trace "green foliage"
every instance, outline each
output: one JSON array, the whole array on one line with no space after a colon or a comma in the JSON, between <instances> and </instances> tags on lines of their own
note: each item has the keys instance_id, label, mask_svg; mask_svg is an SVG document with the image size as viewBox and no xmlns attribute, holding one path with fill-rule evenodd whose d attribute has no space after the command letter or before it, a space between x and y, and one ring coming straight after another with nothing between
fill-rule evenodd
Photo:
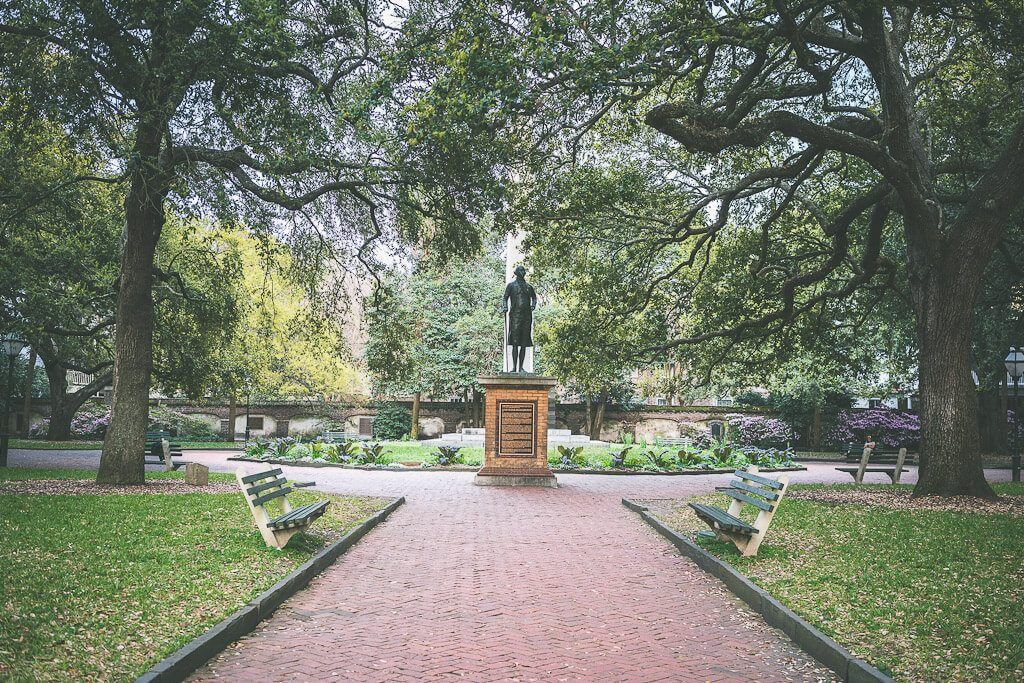
<instances>
[{"instance_id":1,"label":"green foliage","mask_svg":"<svg viewBox=\"0 0 1024 683\"><path fill-rule=\"evenodd\" d=\"M571 447L563 445L557 445L557 451L556 462L559 467L563 469L578 469L587 465L587 460L583 454L583 446Z\"/></svg>"},{"instance_id":2,"label":"green foliage","mask_svg":"<svg viewBox=\"0 0 1024 683\"><path fill-rule=\"evenodd\" d=\"M499 308L503 282L501 263L493 253L486 252L472 258L440 264L423 260L410 275L392 274L385 287L367 299L367 336L366 359L376 395L405 395L421 392L442 396L478 389L477 376L500 369L503 320Z\"/></svg>"},{"instance_id":3,"label":"green foliage","mask_svg":"<svg viewBox=\"0 0 1024 683\"><path fill-rule=\"evenodd\" d=\"M447 466L459 464L464 464L465 460L464 456L461 452L461 447L457 446L447 446L441 445L433 452L434 463L440 466Z\"/></svg>"},{"instance_id":4,"label":"green foliage","mask_svg":"<svg viewBox=\"0 0 1024 683\"><path fill-rule=\"evenodd\" d=\"M150 409L148 430L158 430L167 431L176 436L204 439L211 439L218 436L218 432L205 421L170 409L164 406L155 406Z\"/></svg>"},{"instance_id":5,"label":"green foliage","mask_svg":"<svg viewBox=\"0 0 1024 683\"><path fill-rule=\"evenodd\" d=\"M409 429L411 422L411 411L400 404L392 402L378 403L373 423L373 438L384 440L399 440L409 433Z\"/></svg>"},{"instance_id":6,"label":"green foliage","mask_svg":"<svg viewBox=\"0 0 1024 683\"><path fill-rule=\"evenodd\" d=\"M622 447L611 451L610 454L610 466L613 468L624 468L626 465L626 461L629 454L633 447L632 445L626 445Z\"/></svg>"},{"instance_id":7,"label":"green foliage","mask_svg":"<svg viewBox=\"0 0 1024 683\"><path fill-rule=\"evenodd\" d=\"M361 451L360 456L361 460L361 464L378 465L384 465L390 463L390 451L382 443L374 443L366 442L361 444Z\"/></svg>"}]
</instances>

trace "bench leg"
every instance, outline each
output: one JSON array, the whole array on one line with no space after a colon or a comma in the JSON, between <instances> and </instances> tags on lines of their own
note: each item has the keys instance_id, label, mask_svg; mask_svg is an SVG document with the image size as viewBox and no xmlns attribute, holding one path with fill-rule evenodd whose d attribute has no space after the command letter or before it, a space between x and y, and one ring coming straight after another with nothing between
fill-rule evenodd
<instances>
[{"instance_id":1,"label":"bench leg","mask_svg":"<svg viewBox=\"0 0 1024 683\"><path fill-rule=\"evenodd\" d=\"M284 548L292 536L301 531L305 530L306 526L299 526L286 529L274 530L269 530L273 539L272 543L268 543L279 550Z\"/></svg>"}]
</instances>

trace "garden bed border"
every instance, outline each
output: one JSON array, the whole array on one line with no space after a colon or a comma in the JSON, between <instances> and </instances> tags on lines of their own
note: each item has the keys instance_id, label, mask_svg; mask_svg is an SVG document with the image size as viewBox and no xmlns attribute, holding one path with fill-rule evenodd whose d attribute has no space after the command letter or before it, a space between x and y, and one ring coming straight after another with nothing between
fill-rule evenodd
<instances>
[{"instance_id":1,"label":"garden bed border","mask_svg":"<svg viewBox=\"0 0 1024 683\"><path fill-rule=\"evenodd\" d=\"M259 623L270 616L285 601L307 585L312 579L330 566L369 531L389 516L392 512L405 503L405 496L396 499L287 575L266 591L229 616L169 655L135 679L135 683L147 683L155 681L182 681L214 656L242 637L255 629Z\"/></svg>"},{"instance_id":2,"label":"garden bed border","mask_svg":"<svg viewBox=\"0 0 1024 683\"><path fill-rule=\"evenodd\" d=\"M782 631L797 645L809 655L836 673L847 683L895 683L893 679L865 661L855 656L758 586L731 565L708 552L686 536L670 528L650 513L647 507L628 498L622 498L623 506L640 514L641 518L668 540L685 556L693 560L699 568L722 581L727 588L763 618L769 625Z\"/></svg>"},{"instance_id":3,"label":"garden bed border","mask_svg":"<svg viewBox=\"0 0 1024 683\"><path fill-rule=\"evenodd\" d=\"M260 459L244 457L228 457L229 461L269 464L298 467L331 468L371 471L402 472L477 472L481 466L441 467L437 466L423 467L378 467L359 465L346 465L338 463L318 462L278 459ZM563 469L551 467L552 472L559 474L583 474L633 476L682 476L728 474L735 472L735 468L715 469L694 469L662 472L638 470L594 469ZM784 468L762 468L761 473L772 473L806 471L807 467L799 466Z\"/></svg>"}]
</instances>

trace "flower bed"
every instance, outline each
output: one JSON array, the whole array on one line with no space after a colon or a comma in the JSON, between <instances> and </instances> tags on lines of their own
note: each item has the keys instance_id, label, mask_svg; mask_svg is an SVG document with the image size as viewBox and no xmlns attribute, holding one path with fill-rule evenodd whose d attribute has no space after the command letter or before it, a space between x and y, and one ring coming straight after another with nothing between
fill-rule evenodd
<instances>
[{"instance_id":1,"label":"flower bed","mask_svg":"<svg viewBox=\"0 0 1024 683\"><path fill-rule=\"evenodd\" d=\"M588 473L640 473L653 474L726 472L754 465L771 470L798 468L793 462L793 451L715 442L704 448L694 445L668 447L657 442L649 445L644 443L599 448L558 446L549 453L549 463L554 471ZM437 447L403 442L384 444L361 442L330 443L322 440L302 442L292 438L248 443L244 459L282 464L311 464L319 466L329 465L366 469L432 469L465 470L480 465L479 449L464 449L457 446L442 445Z\"/></svg>"}]
</instances>

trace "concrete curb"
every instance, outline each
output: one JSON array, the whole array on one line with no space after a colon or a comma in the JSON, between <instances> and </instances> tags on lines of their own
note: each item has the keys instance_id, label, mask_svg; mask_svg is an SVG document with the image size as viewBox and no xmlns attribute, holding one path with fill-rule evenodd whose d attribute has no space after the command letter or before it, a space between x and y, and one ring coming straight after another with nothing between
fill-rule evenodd
<instances>
[{"instance_id":1,"label":"concrete curb","mask_svg":"<svg viewBox=\"0 0 1024 683\"><path fill-rule=\"evenodd\" d=\"M764 618L768 624L782 631L796 644L815 659L835 672L847 683L895 683L893 679L863 660L856 657L836 642L793 612L730 565L700 547L691 539L671 529L651 514L648 508L632 500L623 498L623 505L636 512L660 534L670 541L683 555L690 558L702 569L722 581L728 589Z\"/></svg>"},{"instance_id":2,"label":"concrete curb","mask_svg":"<svg viewBox=\"0 0 1024 683\"><path fill-rule=\"evenodd\" d=\"M394 468L388 467L353 466L333 463L300 461L273 459L264 460L244 457L228 457L228 461L246 462L290 466L294 467L331 468L383 472L477 472L481 466L449 467L398 467ZM552 473L559 474L614 475L621 476L691 476L725 474L735 473L735 468L704 470L699 469L664 472L655 472L636 470L552 469ZM763 473L772 473L806 471L807 467L797 466L788 468L766 468L759 470Z\"/></svg>"},{"instance_id":3,"label":"concrete curb","mask_svg":"<svg viewBox=\"0 0 1024 683\"><path fill-rule=\"evenodd\" d=\"M136 679L135 683L182 681L213 657L241 637L254 630L261 621L267 618L287 599L306 586L310 580L325 570L370 530L384 520L406 500L401 496L286 576L273 586L231 615L162 660Z\"/></svg>"}]
</instances>

